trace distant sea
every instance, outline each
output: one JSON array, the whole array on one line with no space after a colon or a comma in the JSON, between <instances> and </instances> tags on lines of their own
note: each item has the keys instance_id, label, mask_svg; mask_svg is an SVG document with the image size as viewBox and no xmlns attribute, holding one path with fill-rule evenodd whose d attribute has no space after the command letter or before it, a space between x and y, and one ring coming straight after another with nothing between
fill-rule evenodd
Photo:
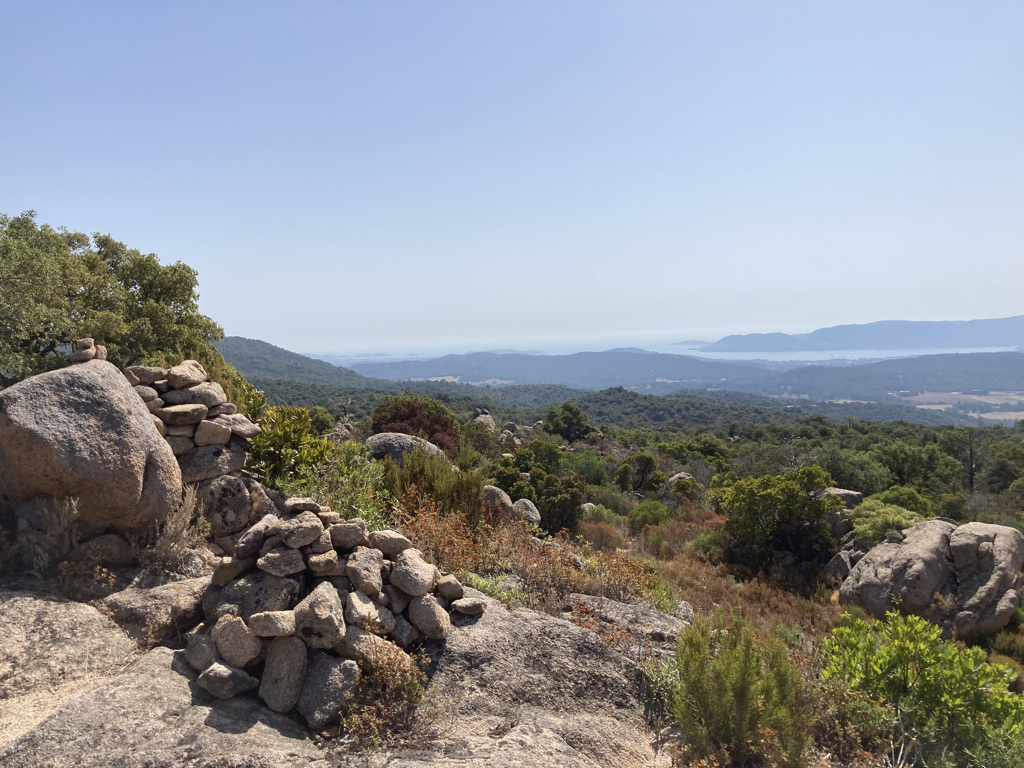
<instances>
[{"instance_id":1,"label":"distant sea","mask_svg":"<svg viewBox=\"0 0 1024 768\"><path fill-rule=\"evenodd\" d=\"M845 361L866 362L864 361L943 354L1010 352L1017 351L1016 347L952 348L928 349L870 349L782 352L752 352L748 353L732 352L700 352L693 348L674 346L675 353L717 360L743 360L748 361L761 360L775 362L830 362L841 363Z\"/></svg>"}]
</instances>

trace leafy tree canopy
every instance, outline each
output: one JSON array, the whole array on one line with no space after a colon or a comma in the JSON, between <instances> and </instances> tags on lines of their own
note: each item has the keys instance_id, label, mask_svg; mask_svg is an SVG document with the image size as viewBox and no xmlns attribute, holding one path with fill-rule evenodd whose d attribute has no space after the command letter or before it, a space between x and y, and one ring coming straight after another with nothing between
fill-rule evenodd
<instances>
[{"instance_id":1,"label":"leafy tree canopy","mask_svg":"<svg viewBox=\"0 0 1024 768\"><path fill-rule=\"evenodd\" d=\"M223 329L198 310L197 277L195 270L180 262L162 266L155 255L132 249L108 235L88 235L36 224L34 211L14 217L0 214L0 383L5 386L29 376L67 364L63 353L76 338L91 337L107 348L109 361L120 366L181 359L186 356L204 360L220 358L210 344L223 337Z\"/></svg>"}]
</instances>

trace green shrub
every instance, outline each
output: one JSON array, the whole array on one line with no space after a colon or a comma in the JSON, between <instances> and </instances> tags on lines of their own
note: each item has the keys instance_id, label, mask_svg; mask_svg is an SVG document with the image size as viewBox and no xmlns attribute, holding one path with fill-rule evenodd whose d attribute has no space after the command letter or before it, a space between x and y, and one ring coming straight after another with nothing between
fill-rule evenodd
<instances>
[{"instance_id":1,"label":"green shrub","mask_svg":"<svg viewBox=\"0 0 1024 768\"><path fill-rule=\"evenodd\" d=\"M666 506L660 502L651 499L647 499L639 503L627 516L627 520L630 532L635 535L641 532L644 527L663 525L669 518L669 512Z\"/></svg>"},{"instance_id":2,"label":"green shrub","mask_svg":"<svg viewBox=\"0 0 1024 768\"><path fill-rule=\"evenodd\" d=\"M866 498L865 501L873 500L889 505L894 505L926 517L931 517L933 513L933 504L912 487L896 485Z\"/></svg>"},{"instance_id":3,"label":"green shrub","mask_svg":"<svg viewBox=\"0 0 1024 768\"><path fill-rule=\"evenodd\" d=\"M372 419L372 427L375 434L385 432L398 432L423 438L443 449L452 460L457 460L460 447L460 438L459 421L456 415L441 402L432 398L411 393L400 396L384 396L375 410Z\"/></svg>"},{"instance_id":4,"label":"green shrub","mask_svg":"<svg viewBox=\"0 0 1024 768\"><path fill-rule=\"evenodd\" d=\"M724 560L723 533L720 528L715 528L704 531L693 538L689 543L692 550L698 554L701 559L714 563L719 563Z\"/></svg>"},{"instance_id":5,"label":"green shrub","mask_svg":"<svg viewBox=\"0 0 1024 768\"><path fill-rule=\"evenodd\" d=\"M655 608L664 613L674 616L679 609L681 603L680 598L674 587L670 584L661 580L657 580L651 590L651 600Z\"/></svg>"},{"instance_id":6,"label":"green shrub","mask_svg":"<svg viewBox=\"0 0 1024 768\"><path fill-rule=\"evenodd\" d=\"M996 652L1012 658L1020 662L1024 662L1024 636L1018 632L1002 631L994 636L991 641L992 650Z\"/></svg>"},{"instance_id":7,"label":"green shrub","mask_svg":"<svg viewBox=\"0 0 1024 768\"><path fill-rule=\"evenodd\" d=\"M611 523L619 518L613 511L600 504L595 504L583 515L582 522L605 523Z\"/></svg>"},{"instance_id":8,"label":"green shrub","mask_svg":"<svg viewBox=\"0 0 1024 768\"><path fill-rule=\"evenodd\" d=\"M282 482L289 479L293 483L303 483L308 472L324 463L331 454L332 444L317 434L308 409L283 406L266 406L259 421L261 432L252 438L249 453L248 468L263 484L277 489Z\"/></svg>"},{"instance_id":9,"label":"green shrub","mask_svg":"<svg viewBox=\"0 0 1024 768\"><path fill-rule=\"evenodd\" d=\"M565 469L580 474L585 480L588 485L606 485L609 481L609 476L604 461L590 449L579 452L565 452L562 457L562 464Z\"/></svg>"},{"instance_id":10,"label":"green shrub","mask_svg":"<svg viewBox=\"0 0 1024 768\"><path fill-rule=\"evenodd\" d=\"M750 623L734 614L729 628L720 613L711 621L699 618L679 635L677 651L678 682L673 693L673 713L688 738L690 760L715 759L722 764L737 766L771 765L789 767L806 766L813 720L813 707L799 668L790 658L784 644L776 638L758 639Z\"/></svg>"},{"instance_id":11,"label":"green shrub","mask_svg":"<svg viewBox=\"0 0 1024 768\"><path fill-rule=\"evenodd\" d=\"M1021 698L1008 690L1016 675L1005 667L987 663L980 648L961 648L942 640L940 628L921 618L889 612L885 622L857 619L833 630L821 648L822 679L826 683L837 678L854 691L863 693L879 708L892 710L894 722L893 741L918 764L940 765L951 759L955 765L967 765L969 750L985 741L990 730L998 730L1008 723L1024 724L1024 709Z\"/></svg>"},{"instance_id":12,"label":"green shrub","mask_svg":"<svg viewBox=\"0 0 1024 768\"><path fill-rule=\"evenodd\" d=\"M445 457L417 450L406 453L402 466L388 457L383 461L384 468L383 485L395 499L405 499L407 494L415 487L420 496L432 499L443 513L462 512L473 518L478 512L484 479L478 471L456 471Z\"/></svg>"},{"instance_id":13,"label":"green shrub","mask_svg":"<svg viewBox=\"0 0 1024 768\"><path fill-rule=\"evenodd\" d=\"M857 506L852 513L855 540L864 547L869 549L887 538L888 534L893 531L899 532L924 519L920 514L902 507L882 502L876 498L872 498Z\"/></svg>"},{"instance_id":14,"label":"green shrub","mask_svg":"<svg viewBox=\"0 0 1024 768\"><path fill-rule=\"evenodd\" d=\"M575 403L565 402L559 407L551 407L546 414L543 427L544 431L560 436L570 443L581 439L592 430L588 423L587 417Z\"/></svg>"}]
</instances>

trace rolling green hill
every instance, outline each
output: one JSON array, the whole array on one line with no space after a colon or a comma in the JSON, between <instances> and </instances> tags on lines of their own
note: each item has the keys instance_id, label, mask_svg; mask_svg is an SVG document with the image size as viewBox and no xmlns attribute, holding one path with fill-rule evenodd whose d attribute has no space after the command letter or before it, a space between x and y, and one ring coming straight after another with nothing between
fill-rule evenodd
<instances>
[{"instance_id":1,"label":"rolling green hill","mask_svg":"<svg viewBox=\"0 0 1024 768\"><path fill-rule=\"evenodd\" d=\"M215 345L225 359L249 379L270 379L287 380L312 384L339 386L358 386L370 384L366 378L357 372L280 348L263 341L229 335Z\"/></svg>"}]
</instances>

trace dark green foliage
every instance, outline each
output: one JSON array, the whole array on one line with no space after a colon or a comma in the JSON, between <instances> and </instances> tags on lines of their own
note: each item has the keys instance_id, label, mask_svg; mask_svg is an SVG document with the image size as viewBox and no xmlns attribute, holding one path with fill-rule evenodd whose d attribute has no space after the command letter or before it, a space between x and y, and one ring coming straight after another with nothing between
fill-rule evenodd
<instances>
[{"instance_id":1,"label":"dark green foliage","mask_svg":"<svg viewBox=\"0 0 1024 768\"><path fill-rule=\"evenodd\" d=\"M249 378L287 380L309 384L347 386L370 385L371 381L351 370L280 348L263 341L235 336L229 336L220 341L216 345L221 354Z\"/></svg>"},{"instance_id":2,"label":"dark green foliage","mask_svg":"<svg viewBox=\"0 0 1024 768\"><path fill-rule=\"evenodd\" d=\"M780 475L768 475L757 478L743 478L730 485L719 488L714 493L718 506L727 517L726 530L732 543L732 549L742 563L758 570L767 570L777 563L778 552L792 553L798 563L824 564L835 552L827 518L829 510L839 510L844 504L839 498L821 493L833 484L827 473L819 467L813 466Z\"/></svg>"},{"instance_id":3,"label":"dark green foliage","mask_svg":"<svg viewBox=\"0 0 1024 768\"><path fill-rule=\"evenodd\" d=\"M628 513L627 520L631 534L635 535L642 531L646 526L654 526L663 525L669 518L669 511L665 505L653 499L645 499Z\"/></svg>"},{"instance_id":4,"label":"dark green foliage","mask_svg":"<svg viewBox=\"0 0 1024 768\"><path fill-rule=\"evenodd\" d=\"M549 408L544 421L544 430L552 434L559 435L569 442L573 442L582 439L592 429L588 424L587 417L574 402L565 402L558 408Z\"/></svg>"},{"instance_id":5,"label":"dark green foliage","mask_svg":"<svg viewBox=\"0 0 1024 768\"><path fill-rule=\"evenodd\" d=\"M262 431L252 439L247 467L261 482L276 489L285 481L301 481L312 468L322 465L331 453L331 443L320 437L314 427L308 409L282 406L269 406L263 412L258 421Z\"/></svg>"},{"instance_id":6,"label":"dark green foliage","mask_svg":"<svg viewBox=\"0 0 1024 768\"><path fill-rule=\"evenodd\" d=\"M460 446L459 421L455 414L442 403L435 399L412 393L407 393L401 396L385 396L375 410L372 419L372 426L374 434L386 432L398 432L423 438L444 450L453 460L457 459Z\"/></svg>"},{"instance_id":7,"label":"dark green foliage","mask_svg":"<svg viewBox=\"0 0 1024 768\"><path fill-rule=\"evenodd\" d=\"M546 472L542 469L536 469L532 472L531 482L536 496L525 496L536 503L541 515L541 527L553 535L564 529L571 533L576 533L580 521L586 485L582 477L574 472L560 477L554 474Z\"/></svg>"},{"instance_id":8,"label":"dark green foliage","mask_svg":"<svg viewBox=\"0 0 1024 768\"><path fill-rule=\"evenodd\" d=\"M776 637L762 639L755 636L752 625L737 615L732 615L730 628L720 614L712 621L699 617L679 635L676 659L677 681L672 690L673 713L686 734L695 758L715 758L719 764L742 767L769 765L794 767L807 765L811 740L810 732L814 717L814 706L802 679L800 669L790 659L785 645Z\"/></svg>"},{"instance_id":9,"label":"dark green foliage","mask_svg":"<svg viewBox=\"0 0 1024 768\"><path fill-rule=\"evenodd\" d=\"M604 460L588 448L583 451L565 452L561 458L561 464L568 471L575 472L583 476L588 485L606 485L609 481L609 474Z\"/></svg>"},{"instance_id":10,"label":"dark green foliage","mask_svg":"<svg viewBox=\"0 0 1024 768\"><path fill-rule=\"evenodd\" d=\"M165 358L178 362L185 357L219 357L210 343L222 337L224 331L212 320L198 311L197 272L181 262L161 266L156 256L131 249L107 235L96 234L92 236L36 225L33 211L17 217L0 216L0 384L7 385L27 376L67 364L62 352L77 338L90 337L107 348L109 362L119 366L152 362Z\"/></svg>"}]
</instances>

